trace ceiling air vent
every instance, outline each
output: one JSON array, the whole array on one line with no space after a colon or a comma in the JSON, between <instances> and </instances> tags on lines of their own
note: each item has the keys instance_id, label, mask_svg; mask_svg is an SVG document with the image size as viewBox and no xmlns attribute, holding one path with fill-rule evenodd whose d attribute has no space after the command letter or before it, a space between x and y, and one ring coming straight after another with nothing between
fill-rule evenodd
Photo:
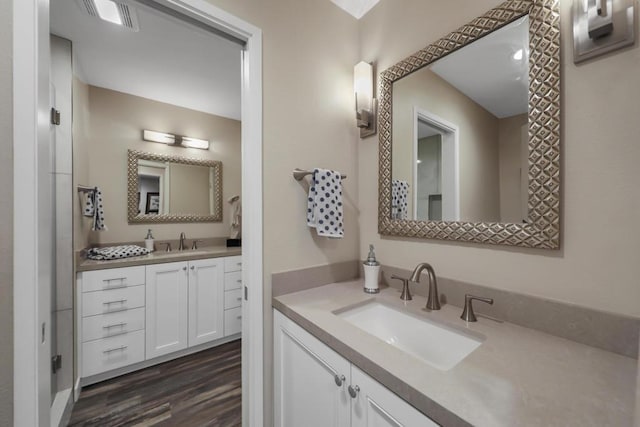
<instances>
[{"instance_id":1,"label":"ceiling air vent","mask_svg":"<svg viewBox=\"0 0 640 427\"><path fill-rule=\"evenodd\" d=\"M90 16L107 22L125 27L133 31L139 31L139 26L137 16L135 10L128 4L116 1L108 0L77 0L78 4L84 13Z\"/></svg>"}]
</instances>

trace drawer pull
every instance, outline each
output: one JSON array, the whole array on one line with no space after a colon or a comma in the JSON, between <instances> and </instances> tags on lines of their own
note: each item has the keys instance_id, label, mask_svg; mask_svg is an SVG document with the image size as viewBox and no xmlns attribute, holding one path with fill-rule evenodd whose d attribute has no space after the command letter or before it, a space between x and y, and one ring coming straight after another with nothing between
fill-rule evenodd
<instances>
[{"instance_id":1,"label":"drawer pull","mask_svg":"<svg viewBox=\"0 0 640 427\"><path fill-rule=\"evenodd\" d=\"M108 354L117 351L123 351L127 349L129 347L125 345L115 348L109 349L103 351L104 354Z\"/></svg>"},{"instance_id":2,"label":"drawer pull","mask_svg":"<svg viewBox=\"0 0 640 427\"><path fill-rule=\"evenodd\" d=\"M110 325L103 326L103 329L109 329L117 327L123 327L127 325L127 322L123 322L119 323Z\"/></svg>"},{"instance_id":3,"label":"drawer pull","mask_svg":"<svg viewBox=\"0 0 640 427\"><path fill-rule=\"evenodd\" d=\"M122 278L105 279L104 281L106 284L105 289L114 289L127 288L126 277L120 277ZM120 283L119 284L111 285L111 282L115 282L116 281L120 281Z\"/></svg>"},{"instance_id":4,"label":"drawer pull","mask_svg":"<svg viewBox=\"0 0 640 427\"><path fill-rule=\"evenodd\" d=\"M238 283L242 283L242 279L238 279L237 282Z\"/></svg>"},{"instance_id":5,"label":"drawer pull","mask_svg":"<svg viewBox=\"0 0 640 427\"><path fill-rule=\"evenodd\" d=\"M235 265L240 266L242 265L242 262L239 262Z\"/></svg>"},{"instance_id":6,"label":"drawer pull","mask_svg":"<svg viewBox=\"0 0 640 427\"><path fill-rule=\"evenodd\" d=\"M123 304L128 300L126 299L122 299L120 300L116 300L107 302L103 302L103 306L104 305L119 304L117 303Z\"/></svg>"},{"instance_id":7,"label":"drawer pull","mask_svg":"<svg viewBox=\"0 0 640 427\"><path fill-rule=\"evenodd\" d=\"M238 318L237 319L239 320L243 317L240 315L236 317Z\"/></svg>"},{"instance_id":8,"label":"drawer pull","mask_svg":"<svg viewBox=\"0 0 640 427\"><path fill-rule=\"evenodd\" d=\"M240 297L239 297L235 300L240 301L243 299Z\"/></svg>"}]
</instances>

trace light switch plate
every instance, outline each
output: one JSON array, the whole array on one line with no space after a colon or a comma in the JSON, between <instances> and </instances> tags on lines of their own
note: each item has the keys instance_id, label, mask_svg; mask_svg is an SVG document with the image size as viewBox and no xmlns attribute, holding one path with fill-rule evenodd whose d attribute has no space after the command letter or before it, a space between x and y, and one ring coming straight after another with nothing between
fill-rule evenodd
<instances>
[{"instance_id":1,"label":"light switch plate","mask_svg":"<svg viewBox=\"0 0 640 427\"><path fill-rule=\"evenodd\" d=\"M588 0L573 0L573 30L574 52L574 62L578 63L627 46L633 45L635 41L635 33L634 29L636 20L635 0L612 0L613 8L612 14L613 30L611 34L598 38L593 39L589 37L588 30L588 13L586 8Z\"/></svg>"}]
</instances>

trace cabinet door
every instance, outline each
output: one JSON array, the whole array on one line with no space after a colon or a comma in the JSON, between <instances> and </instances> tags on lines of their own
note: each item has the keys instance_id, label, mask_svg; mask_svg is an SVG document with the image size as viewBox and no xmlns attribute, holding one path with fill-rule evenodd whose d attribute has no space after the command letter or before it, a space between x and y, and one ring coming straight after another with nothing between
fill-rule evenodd
<instances>
[{"instance_id":1,"label":"cabinet door","mask_svg":"<svg viewBox=\"0 0 640 427\"><path fill-rule=\"evenodd\" d=\"M146 359L149 359L183 349L187 347L188 306L188 266L187 262L169 263L146 266Z\"/></svg>"},{"instance_id":2,"label":"cabinet door","mask_svg":"<svg viewBox=\"0 0 640 427\"><path fill-rule=\"evenodd\" d=\"M387 426L400 427L429 427L438 425L399 397L352 364L351 369L351 387L358 387L359 391L352 400L352 427L383 427Z\"/></svg>"},{"instance_id":3,"label":"cabinet door","mask_svg":"<svg viewBox=\"0 0 640 427\"><path fill-rule=\"evenodd\" d=\"M274 309L274 353L275 427L348 427L350 423L350 404L347 389L350 364L335 352L302 329L279 312Z\"/></svg>"},{"instance_id":4,"label":"cabinet door","mask_svg":"<svg viewBox=\"0 0 640 427\"><path fill-rule=\"evenodd\" d=\"M188 343L190 347L224 337L224 258L189 261L189 331Z\"/></svg>"}]
</instances>

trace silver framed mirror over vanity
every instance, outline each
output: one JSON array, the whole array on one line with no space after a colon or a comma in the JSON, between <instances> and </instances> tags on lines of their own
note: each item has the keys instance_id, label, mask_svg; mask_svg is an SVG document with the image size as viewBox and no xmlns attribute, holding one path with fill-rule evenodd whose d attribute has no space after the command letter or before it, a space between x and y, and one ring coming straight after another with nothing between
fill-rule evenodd
<instances>
[{"instance_id":1,"label":"silver framed mirror over vanity","mask_svg":"<svg viewBox=\"0 0 640 427\"><path fill-rule=\"evenodd\" d=\"M222 222L222 209L222 161L188 158L163 154L150 153L134 150L128 150L127 173L127 214L129 223L172 223L195 222Z\"/></svg>"},{"instance_id":2,"label":"silver framed mirror over vanity","mask_svg":"<svg viewBox=\"0 0 640 427\"><path fill-rule=\"evenodd\" d=\"M378 231L384 235L448 240L549 249L558 249L560 244L560 53L558 0L537 0L533 1L507 1L386 70L380 74L379 141L379 198Z\"/></svg>"}]
</instances>

